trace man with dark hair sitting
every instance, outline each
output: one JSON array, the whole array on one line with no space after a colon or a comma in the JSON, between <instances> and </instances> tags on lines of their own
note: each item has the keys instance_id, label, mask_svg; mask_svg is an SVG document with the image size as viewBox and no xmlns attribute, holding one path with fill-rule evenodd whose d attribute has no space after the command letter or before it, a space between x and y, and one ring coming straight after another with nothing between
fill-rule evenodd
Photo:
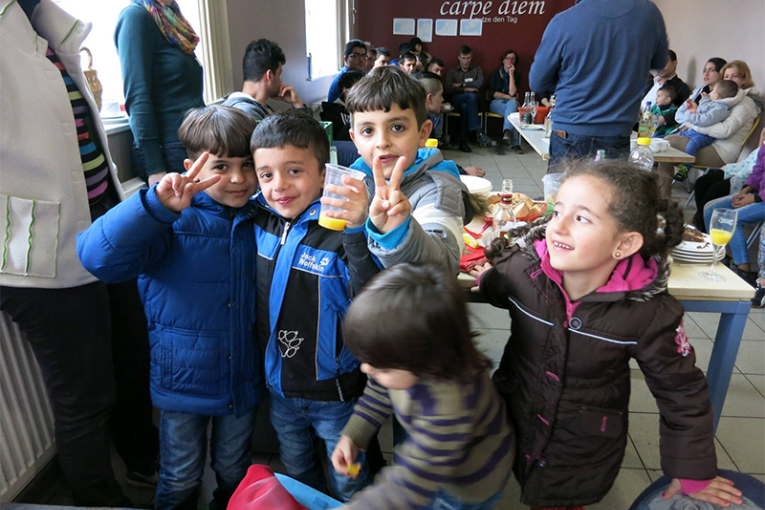
<instances>
[{"instance_id":1,"label":"man with dark hair sitting","mask_svg":"<svg viewBox=\"0 0 765 510\"><path fill-rule=\"evenodd\" d=\"M443 80L444 69L445 65L441 59L437 58L432 58L429 62L426 68L427 71L437 75Z\"/></svg>"},{"instance_id":2,"label":"man with dark hair sitting","mask_svg":"<svg viewBox=\"0 0 765 510\"><path fill-rule=\"evenodd\" d=\"M385 47L376 47L377 56L373 68L388 66L391 60L391 55L389 50Z\"/></svg>"},{"instance_id":3,"label":"man with dark hair sitting","mask_svg":"<svg viewBox=\"0 0 765 510\"><path fill-rule=\"evenodd\" d=\"M459 138L459 150L463 152L472 152L467 142L469 133L475 133L477 141L482 147L489 146L493 147L497 145L496 141L484 134L481 129L481 124L478 112L478 94L483 85L484 78L481 67L471 65L473 57L471 47L464 45L459 48L458 58L460 65L448 71L445 81L445 93L451 97L451 103L455 110L461 117L461 126Z\"/></svg>"},{"instance_id":4,"label":"man with dark hair sitting","mask_svg":"<svg viewBox=\"0 0 765 510\"><path fill-rule=\"evenodd\" d=\"M269 98L280 100L289 103L295 108L305 107L293 86L281 82L282 68L286 61L284 54L280 47L275 43L266 39L260 39L250 43L247 47L243 61L243 73L244 81L242 91L233 93L225 97L223 105L237 108L260 120L275 112L266 103Z\"/></svg>"},{"instance_id":5,"label":"man with dark hair sitting","mask_svg":"<svg viewBox=\"0 0 765 510\"><path fill-rule=\"evenodd\" d=\"M328 93L327 102L332 103L340 96L341 90L339 87L339 79L345 73L350 70L354 70L364 72L367 58L367 48L364 42L359 39L352 39L345 45L344 52L344 66L332 81Z\"/></svg>"}]
</instances>

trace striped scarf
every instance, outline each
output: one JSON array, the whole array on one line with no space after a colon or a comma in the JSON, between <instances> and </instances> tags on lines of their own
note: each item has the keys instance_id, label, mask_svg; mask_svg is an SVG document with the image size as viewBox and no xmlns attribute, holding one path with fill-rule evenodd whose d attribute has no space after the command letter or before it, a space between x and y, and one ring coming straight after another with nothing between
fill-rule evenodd
<instances>
[{"instance_id":1,"label":"striped scarf","mask_svg":"<svg viewBox=\"0 0 765 510\"><path fill-rule=\"evenodd\" d=\"M93 122L90 107L75 83L51 48L48 46L46 53L48 60L55 65L60 72L67 89L74 116L80 155L87 189L87 194L90 206L94 205L102 199L109 185L109 168L103 152L96 144L94 140L98 138L97 133L93 127Z\"/></svg>"},{"instance_id":2,"label":"striped scarf","mask_svg":"<svg viewBox=\"0 0 765 510\"><path fill-rule=\"evenodd\" d=\"M184 54L191 55L199 41L198 37L189 23L182 14L176 0L170 6L166 6L158 0L133 0L138 4L148 11L165 38L173 45L179 48Z\"/></svg>"}]
</instances>

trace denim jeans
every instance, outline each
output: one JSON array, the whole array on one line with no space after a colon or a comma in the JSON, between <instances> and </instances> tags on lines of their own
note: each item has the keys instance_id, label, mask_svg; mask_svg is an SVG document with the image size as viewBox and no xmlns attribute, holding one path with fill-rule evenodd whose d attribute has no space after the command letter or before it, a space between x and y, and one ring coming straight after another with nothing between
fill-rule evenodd
<instances>
[{"instance_id":1,"label":"denim jeans","mask_svg":"<svg viewBox=\"0 0 765 510\"><path fill-rule=\"evenodd\" d=\"M353 412L356 399L348 402L330 401L317 401L298 398L288 398L271 392L271 420L280 441L280 458L291 477L315 489L328 493L321 463L317 457L314 439L317 436L325 442L327 455L329 459L339 439L342 431ZM365 452L360 451L356 461L362 465L361 471L355 480L336 473L330 460L329 465L330 481L339 499L347 502L353 494L371 483L371 477Z\"/></svg>"},{"instance_id":2,"label":"denim jeans","mask_svg":"<svg viewBox=\"0 0 765 510\"><path fill-rule=\"evenodd\" d=\"M212 420L212 430L210 440L211 466L216 474L217 487L213 493L216 509L225 509L231 496L245 475L251 463L250 442L255 420L255 409L237 419L235 415L217 416L208 416L166 411L161 411L160 424L160 475L154 503L155 510L181 509L186 510L196 510L197 499L207 457L208 425Z\"/></svg>"},{"instance_id":3,"label":"denim jeans","mask_svg":"<svg viewBox=\"0 0 765 510\"><path fill-rule=\"evenodd\" d=\"M617 159L626 158L630 151L630 141L629 136L597 136L579 135L568 133L566 139L553 132L550 139L548 173L554 172L553 168L563 159L570 158L594 158L598 150L605 150L607 159Z\"/></svg>"},{"instance_id":4,"label":"denim jeans","mask_svg":"<svg viewBox=\"0 0 765 510\"><path fill-rule=\"evenodd\" d=\"M521 142L520 137L520 133L517 132L508 119L508 115L515 112L518 112L518 102L514 99L493 99L490 104L490 111L497 114L501 115L503 119L503 131L510 131L510 138L509 145L512 147L519 146Z\"/></svg>"},{"instance_id":5,"label":"denim jeans","mask_svg":"<svg viewBox=\"0 0 765 510\"><path fill-rule=\"evenodd\" d=\"M679 133L680 136L690 139L684 150L687 154L694 156L701 149L710 145L716 141L716 139L710 136L703 134L691 129Z\"/></svg>"},{"instance_id":6,"label":"denim jeans","mask_svg":"<svg viewBox=\"0 0 765 510\"><path fill-rule=\"evenodd\" d=\"M161 149L164 162L167 171L181 173L186 172L183 163L188 156L186 149L180 141L162 143ZM132 161L135 174L146 182L148 180L148 176L156 172L149 170L139 145L134 144L132 150Z\"/></svg>"},{"instance_id":7,"label":"denim jeans","mask_svg":"<svg viewBox=\"0 0 765 510\"><path fill-rule=\"evenodd\" d=\"M485 501L478 503L465 503L454 497L449 495L442 491L437 494L435 500L424 510L488 510L494 508L503 493L504 488L503 488Z\"/></svg>"},{"instance_id":8,"label":"denim jeans","mask_svg":"<svg viewBox=\"0 0 765 510\"><path fill-rule=\"evenodd\" d=\"M481 126L478 111L478 99L477 94L469 92L453 95L451 102L455 112L460 114L461 126L459 142L467 141L469 132L480 130Z\"/></svg>"},{"instance_id":9,"label":"denim jeans","mask_svg":"<svg viewBox=\"0 0 765 510\"><path fill-rule=\"evenodd\" d=\"M737 209L738 212L737 225L729 244L732 253L733 263L737 265L749 263L749 257L746 242L747 240L741 225L753 224L765 220L765 202L756 202ZM707 203L704 209L704 222L708 233L711 219L714 209L719 208L723 208L732 209L732 196L728 196Z\"/></svg>"}]
</instances>

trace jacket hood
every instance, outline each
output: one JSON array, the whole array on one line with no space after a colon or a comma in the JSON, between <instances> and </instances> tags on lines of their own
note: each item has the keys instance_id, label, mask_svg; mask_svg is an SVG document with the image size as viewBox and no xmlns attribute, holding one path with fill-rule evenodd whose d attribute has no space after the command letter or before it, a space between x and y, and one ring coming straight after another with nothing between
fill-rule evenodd
<instances>
[{"instance_id":1,"label":"jacket hood","mask_svg":"<svg viewBox=\"0 0 765 510\"><path fill-rule=\"evenodd\" d=\"M759 92L757 88L753 86L747 89L744 89L744 91L749 98L753 100L758 111L758 114L763 112L765 109L765 99Z\"/></svg>"},{"instance_id":2,"label":"jacket hood","mask_svg":"<svg viewBox=\"0 0 765 510\"><path fill-rule=\"evenodd\" d=\"M670 273L670 259L656 255L647 261L637 254L632 257L618 264L608 283L603 287L584 297L579 301L614 301L625 299L641 302L650 300L657 295L667 291L667 284ZM535 243L545 239L546 230L550 217L546 216L514 231L516 235L520 236L516 243L526 256L535 262L542 263L542 259L537 251ZM637 281L648 282L641 286L635 287ZM653 277L648 279L646 271L650 271Z\"/></svg>"},{"instance_id":3,"label":"jacket hood","mask_svg":"<svg viewBox=\"0 0 765 510\"><path fill-rule=\"evenodd\" d=\"M438 149L419 149L415 161L409 168L405 170L402 183L418 178L427 171L443 171L450 174L457 179L459 179L459 171L455 163L449 160L444 160L443 156ZM369 177L373 177L372 169L368 166L362 157L359 157L350 167L363 172Z\"/></svg>"}]
</instances>

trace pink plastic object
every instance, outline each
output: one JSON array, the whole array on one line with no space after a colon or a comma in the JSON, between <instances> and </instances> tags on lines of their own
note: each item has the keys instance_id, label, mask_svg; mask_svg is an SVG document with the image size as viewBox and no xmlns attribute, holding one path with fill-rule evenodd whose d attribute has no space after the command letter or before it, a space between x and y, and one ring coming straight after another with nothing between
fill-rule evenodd
<instances>
[{"instance_id":1,"label":"pink plastic object","mask_svg":"<svg viewBox=\"0 0 765 510\"><path fill-rule=\"evenodd\" d=\"M308 510L305 506L301 505L284 487L275 476L271 468L264 465L251 465L246 476L232 496L228 505L228 510Z\"/></svg>"}]
</instances>

